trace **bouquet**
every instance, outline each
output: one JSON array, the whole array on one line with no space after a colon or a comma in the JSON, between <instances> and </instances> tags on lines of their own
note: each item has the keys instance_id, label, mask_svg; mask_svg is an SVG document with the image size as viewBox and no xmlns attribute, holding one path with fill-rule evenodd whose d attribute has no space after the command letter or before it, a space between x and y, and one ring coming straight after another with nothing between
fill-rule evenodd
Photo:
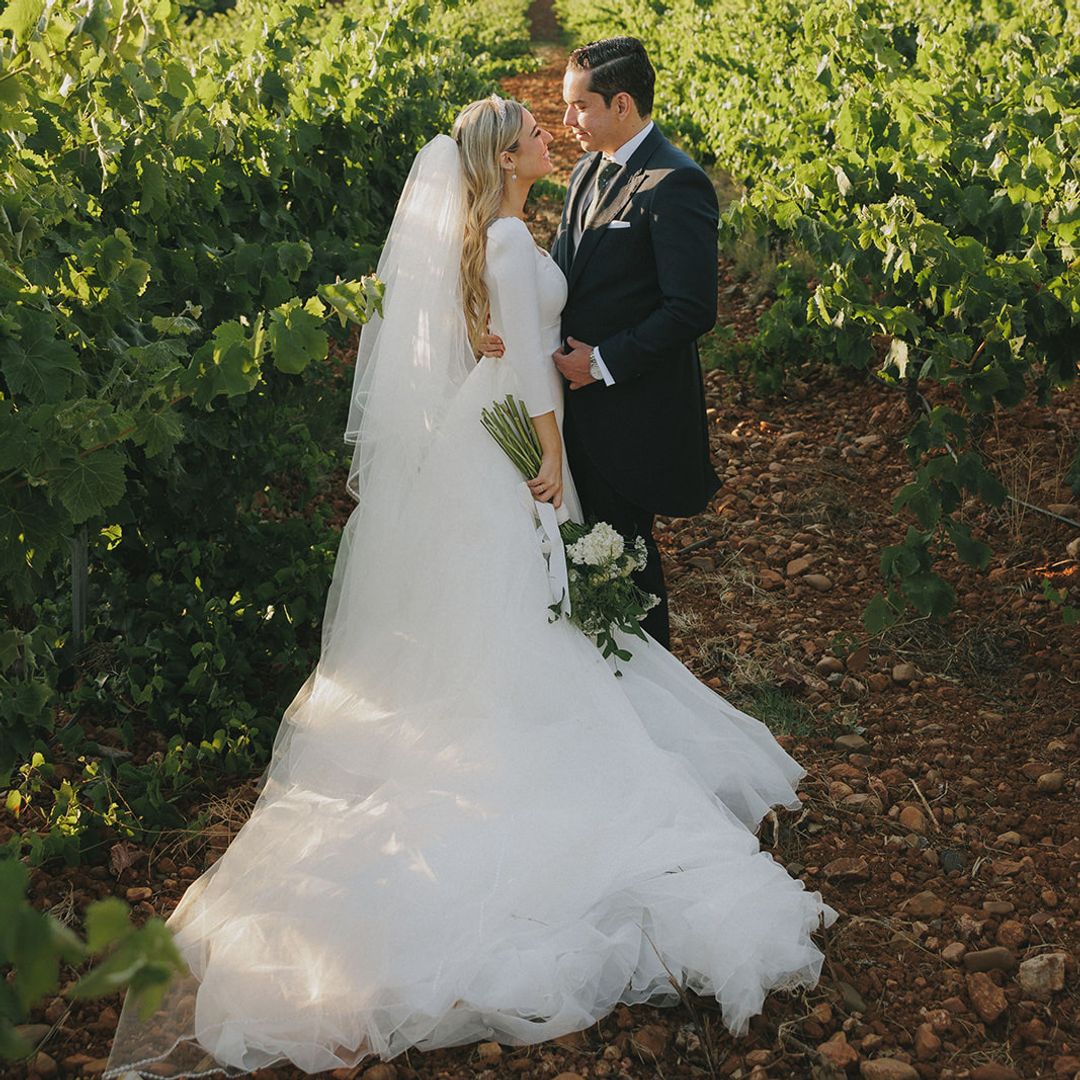
<instances>
[{"instance_id":1,"label":"bouquet","mask_svg":"<svg viewBox=\"0 0 1080 1080\"><path fill-rule=\"evenodd\" d=\"M597 644L605 658L613 656L622 661L630 660L630 652L619 646L614 635L620 631L646 640L640 622L659 601L655 595L645 592L633 581L631 575L645 566L647 558L646 542L638 535L629 546L626 539L608 523L600 522L590 526L565 519L558 528L566 553L570 619ZM541 467L542 453L529 413L521 401L510 395L481 411L481 423L527 481L535 478ZM566 613L566 606L561 598L549 607L553 620Z\"/></svg>"}]
</instances>

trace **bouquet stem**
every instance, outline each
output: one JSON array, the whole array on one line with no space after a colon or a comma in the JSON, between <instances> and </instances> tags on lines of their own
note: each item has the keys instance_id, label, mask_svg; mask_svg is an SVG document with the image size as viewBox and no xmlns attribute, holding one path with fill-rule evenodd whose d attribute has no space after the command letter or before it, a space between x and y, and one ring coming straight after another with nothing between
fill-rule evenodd
<instances>
[{"instance_id":1,"label":"bouquet stem","mask_svg":"<svg viewBox=\"0 0 1080 1080\"><path fill-rule=\"evenodd\" d=\"M659 600L635 584L631 576L645 565L646 554L644 542L639 536L628 551L624 540L611 526L601 522L591 527L566 519L558 527L570 565L568 582L571 604L569 618L595 641L606 659L613 655L620 660L630 660L630 652L620 646L613 634L620 632L646 639L639 622ZM529 413L521 401L509 394L505 399L481 410L481 423L514 464L526 481L535 479L542 465L542 451ZM553 621L562 615L563 603L561 599L550 607Z\"/></svg>"}]
</instances>

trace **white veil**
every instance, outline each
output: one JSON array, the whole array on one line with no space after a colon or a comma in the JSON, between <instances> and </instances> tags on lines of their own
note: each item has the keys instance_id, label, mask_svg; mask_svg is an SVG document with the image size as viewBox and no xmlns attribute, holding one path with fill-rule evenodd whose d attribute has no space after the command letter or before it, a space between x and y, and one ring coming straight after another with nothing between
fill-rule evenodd
<instances>
[{"instance_id":1,"label":"white veil","mask_svg":"<svg viewBox=\"0 0 1080 1080\"><path fill-rule=\"evenodd\" d=\"M285 712L251 820L272 818L289 790L357 791L369 782L370 761L342 763L342 746L353 746L346 732L357 728L360 716L380 716L378 707L363 698L365 672L391 669L395 661L410 662L416 652L403 645L391 615L401 610L404 590L419 583L391 569L403 548L415 543L429 503L411 498L451 401L476 365L468 339L460 288L464 198L459 152L455 140L440 133L420 150L409 173L376 272L385 286L382 311L362 328L345 437L355 448L346 486L359 502L344 529L326 604L320 662ZM141 1017L130 993L125 1000L105 1076L135 1078L168 1066L170 1076L240 1075L240 1070L217 1062L199 1042L206 1037L206 1022L199 1016L198 991L216 940L218 950L243 919L236 914L217 916L221 903L205 899L221 866L221 860L190 886L168 922L191 970L173 981L161 1006L148 1018ZM213 1028L219 1047L227 1047L229 1034ZM358 653L369 659L359 671L355 666ZM442 576L434 566L429 592ZM399 684L415 685L416 678L401 676ZM474 431L482 433L477 409Z\"/></svg>"},{"instance_id":2,"label":"white veil","mask_svg":"<svg viewBox=\"0 0 1080 1080\"><path fill-rule=\"evenodd\" d=\"M375 273L384 286L382 310L362 328L344 439L355 446L346 488L359 502L343 533L324 612L320 666L323 674L351 664L358 638L373 630L374 612L394 611L394 590L401 587L392 574L368 573L368 568L389 567L416 526L401 519L408 513L414 523L419 513L413 494L447 409L458 390L476 366L469 340L462 300L460 274L463 239L465 199L459 149L453 137L439 133L418 152L407 178Z\"/></svg>"},{"instance_id":3,"label":"white veil","mask_svg":"<svg viewBox=\"0 0 1080 1080\"><path fill-rule=\"evenodd\" d=\"M425 145L416 157L407 180L378 265L377 275L385 287L382 317L374 316L362 330L345 438L356 446L347 482L348 490L365 504L376 498L401 503L427 452L439 418L453 394L474 365L462 304L460 282L464 200L459 151L454 139L442 133ZM380 506L378 513L389 513L391 506Z\"/></svg>"}]
</instances>

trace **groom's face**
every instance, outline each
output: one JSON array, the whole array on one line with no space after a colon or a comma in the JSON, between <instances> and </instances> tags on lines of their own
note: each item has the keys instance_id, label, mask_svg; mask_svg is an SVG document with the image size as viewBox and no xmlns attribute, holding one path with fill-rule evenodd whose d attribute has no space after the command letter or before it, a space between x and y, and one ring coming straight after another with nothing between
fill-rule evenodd
<instances>
[{"instance_id":1,"label":"groom's face","mask_svg":"<svg viewBox=\"0 0 1080 1080\"><path fill-rule=\"evenodd\" d=\"M607 106L602 95L590 90L591 72L587 70L568 69L563 79L563 98L567 106L564 116L564 122L572 131L583 151L613 152L625 141L617 108Z\"/></svg>"}]
</instances>

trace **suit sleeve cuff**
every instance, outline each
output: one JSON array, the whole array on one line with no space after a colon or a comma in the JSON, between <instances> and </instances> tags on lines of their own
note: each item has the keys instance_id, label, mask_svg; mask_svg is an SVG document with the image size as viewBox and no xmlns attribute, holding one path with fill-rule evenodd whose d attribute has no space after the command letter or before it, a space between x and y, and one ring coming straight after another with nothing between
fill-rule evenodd
<instances>
[{"instance_id":1,"label":"suit sleeve cuff","mask_svg":"<svg viewBox=\"0 0 1080 1080\"><path fill-rule=\"evenodd\" d=\"M605 364L602 358L599 347L594 348L594 355L606 386L612 386L615 381Z\"/></svg>"}]
</instances>

